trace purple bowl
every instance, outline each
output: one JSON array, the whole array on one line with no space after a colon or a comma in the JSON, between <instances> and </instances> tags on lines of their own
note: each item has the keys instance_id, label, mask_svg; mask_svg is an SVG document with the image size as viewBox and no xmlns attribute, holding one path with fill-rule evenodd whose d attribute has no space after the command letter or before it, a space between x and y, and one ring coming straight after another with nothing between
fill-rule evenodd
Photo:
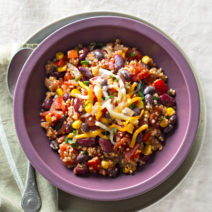
<instances>
[{"instance_id":1,"label":"purple bowl","mask_svg":"<svg viewBox=\"0 0 212 212\"><path fill-rule=\"evenodd\" d=\"M198 89L195 79L190 66L182 54L174 44L163 34L154 28L144 23L126 18L125 17L96 17L83 20L68 25L58 30L43 41L33 52L25 64L19 77L15 92L14 105L14 116L16 131L22 147L31 164L48 180L57 187L67 192L84 198L98 200L118 200L131 197L149 191L164 181L178 168L185 158L191 147L195 137L199 121L200 103ZM143 169L132 176L123 175L113 179L92 176L86 177L80 177L76 176L62 164L57 154L52 151L49 146L49 142L44 131L40 126L40 118L39 114L42 100L44 99L45 93L44 81L45 77L44 64L53 57L57 51L66 51L79 43L102 42L114 41L116 38L120 38L123 43L129 46L136 47L146 54L151 56L159 67L162 67L169 79L168 86L176 90L177 94L176 98L177 104L178 122L178 126L173 134L168 137L163 151L156 154L154 162L148 165Z\"/></svg>"}]
</instances>

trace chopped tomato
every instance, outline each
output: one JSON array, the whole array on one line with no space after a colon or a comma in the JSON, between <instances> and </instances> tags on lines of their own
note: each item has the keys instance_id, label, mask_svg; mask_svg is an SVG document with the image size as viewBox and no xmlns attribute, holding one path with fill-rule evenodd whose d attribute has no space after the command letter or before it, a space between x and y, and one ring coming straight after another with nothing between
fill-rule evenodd
<instances>
[{"instance_id":1,"label":"chopped tomato","mask_svg":"<svg viewBox=\"0 0 212 212\"><path fill-rule=\"evenodd\" d=\"M166 84L162 79L160 79L156 80L153 84L153 85L155 88L158 94L160 95L167 92L168 90L168 88Z\"/></svg>"},{"instance_id":2,"label":"chopped tomato","mask_svg":"<svg viewBox=\"0 0 212 212\"><path fill-rule=\"evenodd\" d=\"M87 162L88 167L92 167L94 169L92 170L98 171L100 167L100 159L97 157L95 157L93 158Z\"/></svg>"},{"instance_id":3,"label":"chopped tomato","mask_svg":"<svg viewBox=\"0 0 212 212\"><path fill-rule=\"evenodd\" d=\"M72 79L72 77L70 73L70 72L67 71L64 76L64 81L67 81Z\"/></svg>"},{"instance_id":4,"label":"chopped tomato","mask_svg":"<svg viewBox=\"0 0 212 212\"><path fill-rule=\"evenodd\" d=\"M149 71L146 67L139 63L132 63L134 64L130 64L129 67L130 68L129 71L131 75L131 81L139 81L148 77L149 75Z\"/></svg>"},{"instance_id":5,"label":"chopped tomato","mask_svg":"<svg viewBox=\"0 0 212 212\"><path fill-rule=\"evenodd\" d=\"M55 121L59 119L59 117L60 119L63 114L63 112L61 111L55 111L51 110L53 111L46 111L41 114L41 117L44 118L45 118L46 115L48 115L52 117L52 116L56 117L56 120Z\"/></svg>"},{"instance_id":6,"label":"chopped tomato","mask_svg":"<svg viewBox=\"0 0 212 212\"><path fill-rule=\"evenodd\" d=\"M135 60L141 60L142 56L140 52L138 50L134 50L130 49L126 52L126 57L128 58L128 62L129 61L137 59Z\"/></svg>"},{"instance_id":7,"label":"chopped tomato","mask_svg":"<svg viewBox=\"0 0 212 212\"><path fill-rule=\"evenodd\" d=\"M78 58L78 54L77 50L73 50L75 49L68 51L68 58L70 59L74 59Z\"/></svg>"},{"instance_id":8,"label":"chopped tomato","mask_svg":"<svg viewBox=\"0 0 212 212\"><path fill-rule=\"evenodd\" d=\"M53 99L53 103L51 107L51 110L62 110L64 113L67 109L66 105L63 100L63 96L58 96L58 97Z\"/></svg>"},{"instance_id":9,"label":"chopped tomato","mask_svg":"<svg viewBox=\"0 0 212 212\"><path fill-rule=\"evenodd\" d=\"M67 62L67 57L65 55L64 57L56 62L56 66L57 64L60 68L61 67Z\"/></svg>"},{"instance_id":10,"label":"chopped tomato","mask_svg":"<svg viewBox=\"0 0 212 212\"><path fill-rule=\"evenodd\" d=\"M74 165L76 162L76 160L68 160L64 161L63 158L64 160L65 156L64 152L69 151L70 147L71 148L69 144L63 143L60 145L60 156L62 160L65 165L70 166ZM78 153L78 151L72 147L72 151L74 155L77 155Z\"/></svg>"},{"instance_id":11,"label":"chopped tomato","mask_svg":"<svg viewBox=\"0 0 212 212\"><path fill-rule=\"evenodd\" d=\"M150 136L150 133L146 133L142 135L142 140L144 143L148 141Z\"/></svg>"},{"instance_id":12,"label":"chopped tomato","mask_svg":"<svg viewBox=\"0 0 212 212\"><path fill-rule=\"evenodd\" d=\"M139 148L140 144L137 144L133 147L135 148L130 149L129 151L125 151L124 155L126 160L128 161L133 158L135 157L136 153Z\"/></svg>"}]
</instances>

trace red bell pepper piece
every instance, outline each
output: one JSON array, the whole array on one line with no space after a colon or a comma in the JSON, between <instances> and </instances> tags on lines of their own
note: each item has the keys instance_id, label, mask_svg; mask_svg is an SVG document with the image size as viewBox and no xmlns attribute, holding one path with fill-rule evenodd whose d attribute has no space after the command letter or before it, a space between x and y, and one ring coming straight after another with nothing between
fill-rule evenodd
<instances>
[{"instance_id":1,"label":"red bell pepper piece","mask_svg":"<svg viewBox=\"0 0 212 212\"><path fill-rule=\"evenodd\" d=\"M53 99L53 103L51 107L51 111L52 109L55 110L62 110L64 113L67 109L66 106L63 100L63 96L59 96L59 97Z\"/></svg>"},{"instance_id":2,"label":"red bell pepper piece","mask_svg":"<svg viewBox=\"0 0 212 212\"><path fill-rule=\"evenodd\" d=\"M156 80L154 83L153 81L153 86L154 86L158 94L160 95L167 92L168 90L168 88L166 84L162 79L160 79Z\"/></svg>"},{"instance_id":3,"label":"red bell pepper piece","mask_svg":"<svg viewBox=\"0 0 212 212\"><path fill-rule=\"evenodd\" d=\"M56 66L57 64L60 68L61 67L67 62L67 57L65 55L64 57L56 62Z\"/></svg>"},{"instance_id":4,"label":"red bell pepper piece","mask_svg":"<svg viewBox=\"0 0 212 212\"><path fill-rule=\"evenodd\" d=\"M88 167L92 167L94 169L92 170L98 171L100 167L100 159L97 157L95 157L93 158L87 162Z\"/></svg>"}]
</instances>

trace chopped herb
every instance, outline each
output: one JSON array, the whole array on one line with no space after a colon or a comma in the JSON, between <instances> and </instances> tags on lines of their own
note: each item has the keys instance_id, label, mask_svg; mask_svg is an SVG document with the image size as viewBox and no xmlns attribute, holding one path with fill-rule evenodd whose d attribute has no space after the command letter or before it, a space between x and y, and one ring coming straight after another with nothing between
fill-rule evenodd
<instances>
[{"instance_id":1,"label":"chopped herb","mask_svg":"<svg viewBox=\"0 0 212 212\"><path fill-rule=\"evenodd\" d=\"M73 130L74 137L75 136L77 135L77 130Z\"/></svg>"},{"instance_id":2,"label":"chopped herb","mask_svg":"<svg viewBox=\"0 0 212 212\"><path fill-rule=\"evenodd\" d=\"M90 82L88 81L83 81L83 83L88 86L89 86Z\"/></svg>"},{"instance_id":3,"label":"chopped herb","mask_svg":"<svg viewBox=\"0 0 212 212\"><path fill-rule=\"evenodd\" d=\"M117 128L113 128L113 133L116 134L117 130Z\"/></svg>"},{"instance_id":4,"label":"chopped herb","mask_svg":"<svg viewBox=\"0 0 212 212\"><path fill-rule=\"evenodd\" d=\"M103 96L103 98L102 96L103 100L107 99Z\"/></svg>"},{"instance_id":5,"label":"chopped herb","mask_svg":"<svg viewBox=\"0 0 212 212\"><path fill-rule=\"evenodd\" d=\"M68 143L73 147L77 148L78 146L77 141L69 140Z\"/></svg>"},{"instance_id":6,"label":"chopped herb","mask_svg":"<svg viewBox=\"0 0 212 212\"><path fill-rule=\"evenodd\" d=\"M82 150L81 152L82 154L86 154L86 151Z\"/></svg>"},{"instance_id":7,"label":"chopped herb","mask_svg":"<svg viewBox=\"0 0 212 212\"><path fill-rule=\"evenodd\" d=\"M126 89L128 86L130 86L131 83L129 82L127 82L125 86Z\"/></svg>"},{"instance_id":8,"label":"chopped herb","mask_svg":"<svg viewBox=\"0 0 212 212\"><path fill-rule=\"evenodd\" d=\"M57 98L58 96L59 95L55 94L54 98Z\"/></svg>"},{"instance_id":9,"label":"chopped herb","mask_svg":"<svg viewBox=\"0 0 212 212\"><path fill-rule=\"evenodd\" d=\"M144 101L144 97L145 96L141 97L141 101Z\"/></svg>"},{"instance_id":10,"label":"chopped herb","mask_svg":"<svg viewBox=\"0 0 212 212\"><path fill-rule=\"evenodd\" d=\"M107 98L113 99L114 97L115 96L111 95Z\"/></svg>"},{"instance_id":11,"label":"chopped herb","mask_svg":"<svg viewBox=\"0 0 212 212\"><path fill-rule=\"evenodd\" d=\"M133 102L129 107L130 109L134 109L135 108L135 104Z\"/></svg>"},{"instance_id":12,"label":"chopped herb","mask_svg":"<svg viewBox=\"0 0 212 212\"><path fill-rule=\"evenodd\" d=\"M165 118L165 116L163 116L160 118L160 122L164 120Z\"/></svg>"},{"instance_id":13,"label":"chopped herb","mask_svg":"<svg viewBox=\"0 0 212 212\"><path fill-rule=\"evenodd\" d=\"M115 78L115 82L118 82L118 80L119 79Z\"/></svg>"},{"instance_id":14,"label":"chopped herb","mask_svg":"<svg viewBox=\"0 0 212 212\"><path fill-rule=\"evenodd\" d=\"M119 161L118 162L119 166L123 165L122 164L121 160Z\"/></svg>"},{"instance_id":15,"label":"chopped herb","mask_svg":"<svg viewBox=\"0 0 212 212\"><path fill-rule=\"evenodd\" d=\"M159 100L159 98L155 96L153 96L154 101L155 100Z\"/></svg>"},{"instance_id":16,"label":"chopped herb","mask_svg":"<svg viewBox=\"0 0 212 212\"><path fill-rule=\"evenodd\" d=\"M143 93L143 90L144 92L145 86L144 82L141 82L140 89Z\"/></svg>"},{"instance_id":17,"label":"chopped herb","mask_svg":"<svg viewBox=\"0 0 212 212\"><path fill-rule=\"evenodd\" d=\"M76 82L80 80L81 77L77 77L79 78L75 78L75 80Z\"/></svg>"},{"instance_id":18,"label":"chopped herb","mask_svg":"<svg viewBox=\"0 0 212 212\"><path fill-rule=\"evenodd\" d=\"M134 52L130 52L130 55L132 58L135 57L136 53Z\"/></svg>"},{"instance_id":19,"label":"chopped herb","mask_svg":"<svg viewBox=\"0 0 212 212\"><path fill-rule=\"evenodd\" d=\"M67 137L69 136L66 136L65 141L65 143L68 143L69 142L70 138Z\"/></svg>"},{"instance_id":20,"label":"chopped herb","mask_svg":"<svg viewBox=\"0 0 212 212\"><path fill-rule=\"evenodd\" d=\"M138 94L140 97L144 97L144 93L140 90L139 89Z\"/></svg>"},{"instance_id":21,"label":"chopped herb","mask_svg":"<svg viewBox=\"0 0 212 212\"><path fill-rule=\"evenodd\" d=\"M90 61L88 60L83 60L82 59L81 64L87 66L90 64Z\"/></svg>"}]
</instances>

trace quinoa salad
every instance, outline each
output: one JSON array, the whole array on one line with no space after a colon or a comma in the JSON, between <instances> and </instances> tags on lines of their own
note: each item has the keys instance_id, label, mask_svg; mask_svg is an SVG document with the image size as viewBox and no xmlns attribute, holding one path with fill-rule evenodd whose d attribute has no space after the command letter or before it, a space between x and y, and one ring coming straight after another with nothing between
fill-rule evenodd
<instances>
[{"instance_id":1,"label":"quinoa salad","mask_svg":"<svg viewBox=\"0 0 212 212\"><path fill-rule=\"evenodd\" d=\"M106 44L98 43L91 43L85 46L80 44L74 48L64 52L57 52L52 60L47 62L45 66L46 75L45 82L47 89L40 113L41 119L41 125L45 130L50 143L50 147L58 153L61 160L64 165L73 170L73 173L77 175L84 175L90 173L94 173L106 176L114 177L121 173L128 174L132 174L145 165L153 156L158 151L162 151L166 135L174 129L177 119L176 113L175 90L168 88L167 83L167 77L162 70L156 65L151 57L144 54L135 48L127 47L118 39L112 42Z\"/></svg>"}]
</instances>

